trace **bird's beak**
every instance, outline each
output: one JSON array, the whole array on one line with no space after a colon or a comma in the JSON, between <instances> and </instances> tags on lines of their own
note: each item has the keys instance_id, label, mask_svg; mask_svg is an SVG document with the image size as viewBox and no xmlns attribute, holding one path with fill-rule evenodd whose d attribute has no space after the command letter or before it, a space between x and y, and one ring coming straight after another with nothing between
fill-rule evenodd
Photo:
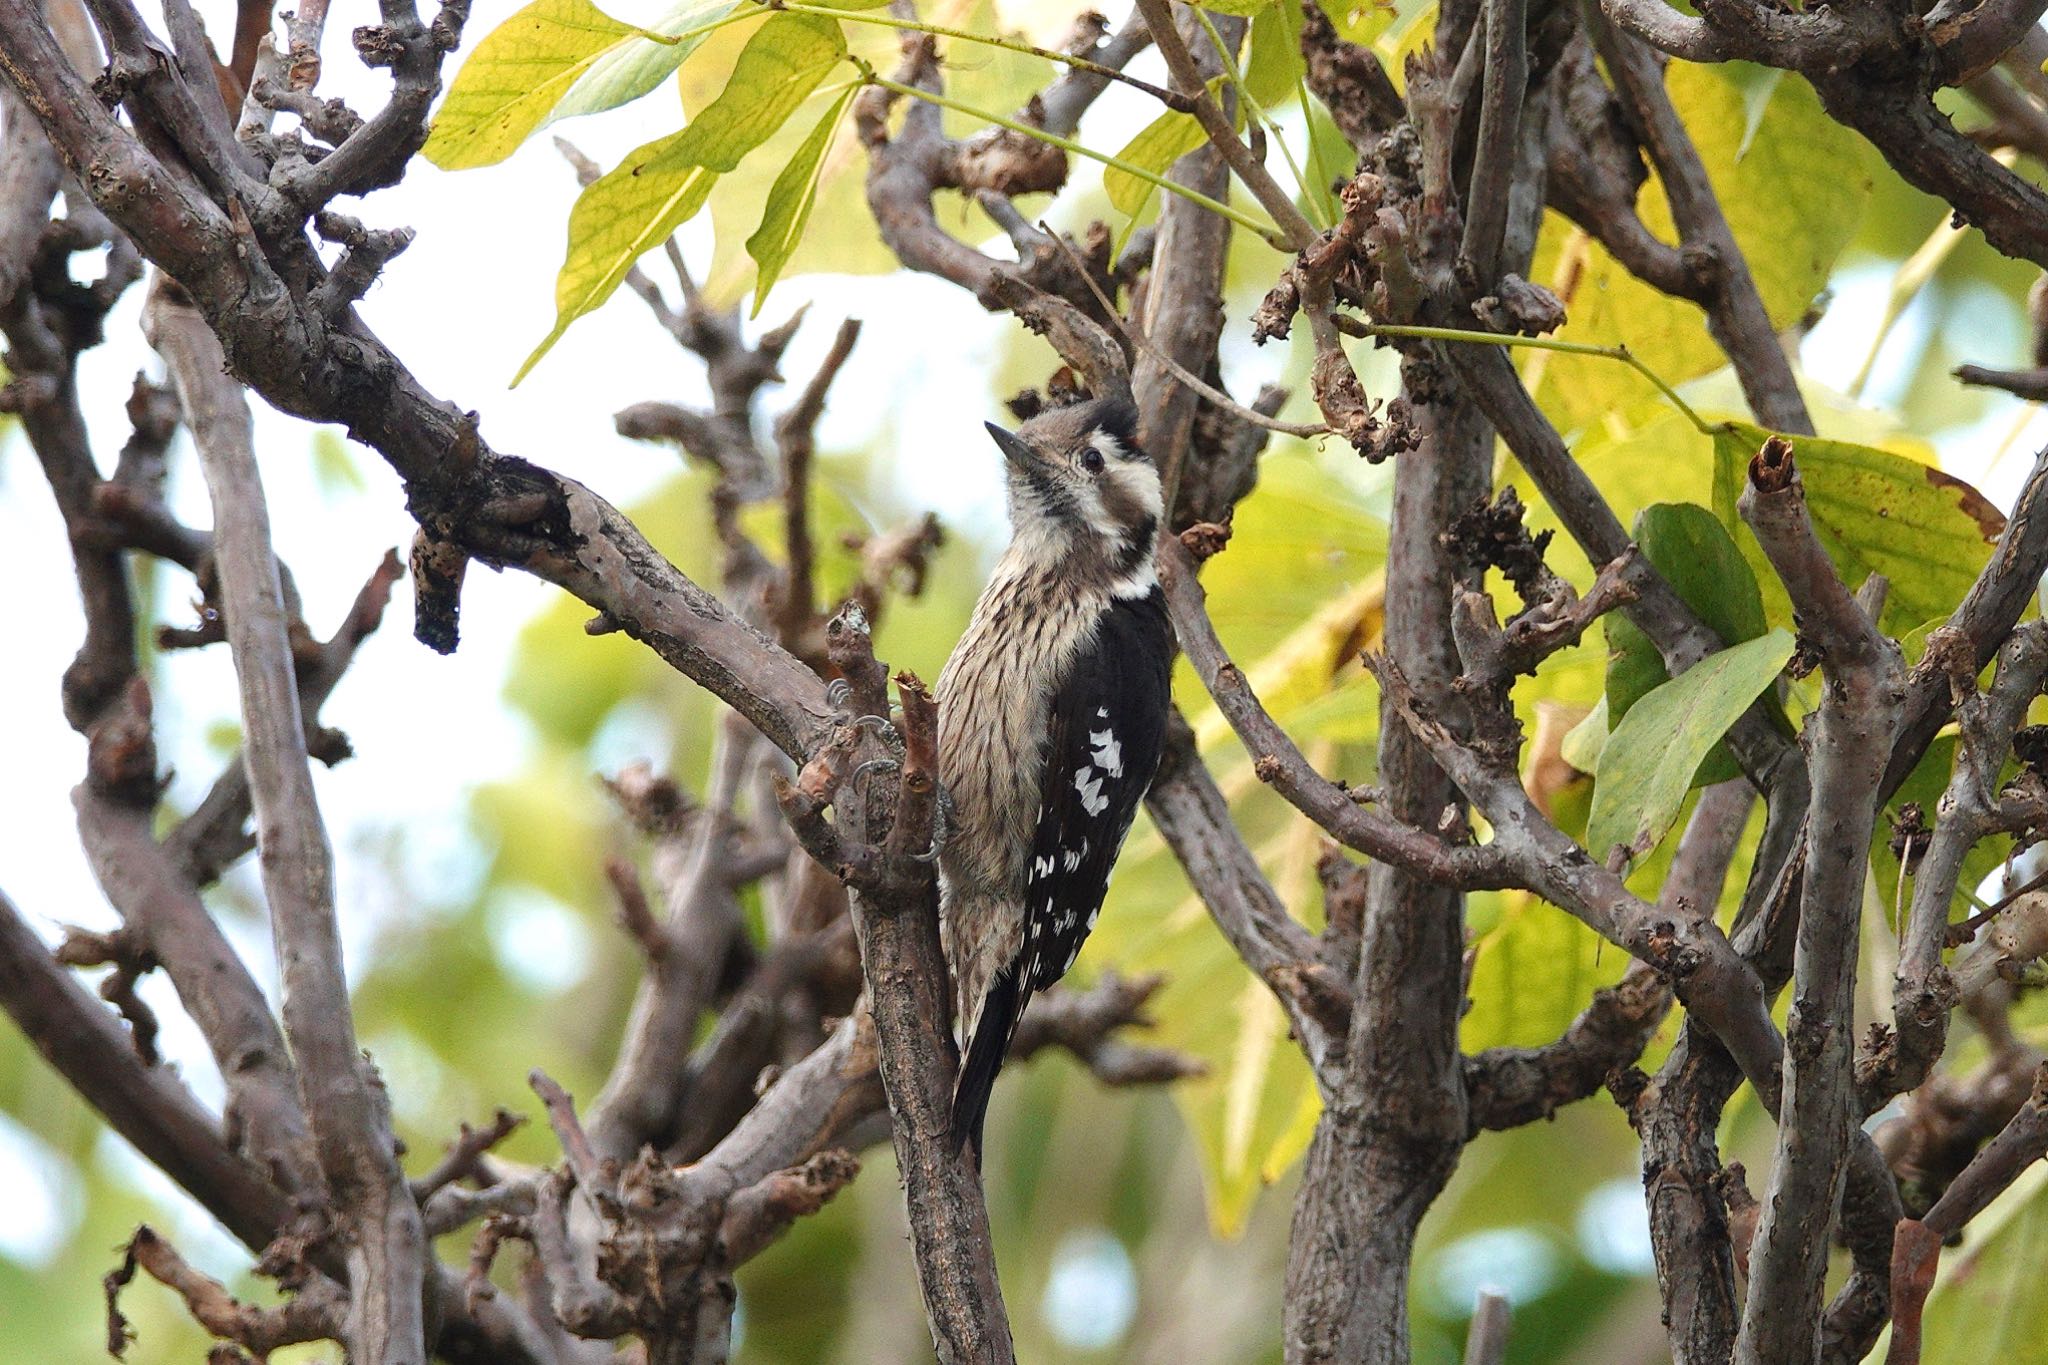
<instances>
[{"instance_id":1,"label":"bird's beak","mask_svg":"<svg viewBox=\"0 0 2048 1365\"><path fill-rule=\"evenodd\" d=\"M1032 447L1015 434L993 423L985 423L986 428L1008 462L1021 471L1028 471L1040 464L1040 459Z\"/></svg>"}]
</instances>

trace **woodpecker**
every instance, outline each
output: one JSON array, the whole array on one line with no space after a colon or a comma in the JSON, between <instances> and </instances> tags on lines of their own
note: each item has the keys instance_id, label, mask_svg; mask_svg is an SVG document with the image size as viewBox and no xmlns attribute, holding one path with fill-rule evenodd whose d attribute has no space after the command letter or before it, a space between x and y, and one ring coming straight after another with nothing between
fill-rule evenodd
<instances>
[{"instance_id":1,"label":"woodpecker","mask_svg":"<svg viewBox=\"0 0 2048 1365\"><path fill-rule=\"evenodd\" d=\"M1096 922L1114 861L1159 763L1167 714L1173 637L1153 564L1163 512L1160 473L1135 439L1136 412L1127 400L1090 400L1040 413L1013 432L987 424L1006 462L1012 538L938 681L940 774L951 807L939 858L942 919L964 1052L951 1115L956 1148L971 1138L980 1160L982 1126L992 1088L1029 997L1063 977Z\"/></svg>"}]
</instances>

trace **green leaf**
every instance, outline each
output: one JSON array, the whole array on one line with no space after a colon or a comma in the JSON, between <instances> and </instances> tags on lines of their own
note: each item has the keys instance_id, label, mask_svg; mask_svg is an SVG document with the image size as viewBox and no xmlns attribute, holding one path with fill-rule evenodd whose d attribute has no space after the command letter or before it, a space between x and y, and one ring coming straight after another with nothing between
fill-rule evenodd
<instances>
[{"instance_id":1,"label":"green leaf","mask_svg":"<svg viewBox=\"0 0 2048 1365\"><path fill-rule=\"evenodd\" d=\"M1959 603L1987 561L2006 520L1975 488L1935 467L1892 452L1841 441L1789 436L1816 536L1850 589L1858 587L1871 572L1884 573L1890 585L1880 626L1888 633L1900 637L1929 621L1946 617ZM1767 617L1775 624L1791 624L1791 604L1754 538L1741 522L1736 506L1750 460L1771 433L1747 423L1734 423L1715 439L1714 511L1735 536L1760 585Z\"/></svg>"},{"instance_id":2,"label":"green leaf","mask_svg":"<svg viewBox=\"0 0 2048 1365\"><path fill-rule=\"evenodd\" d=\"M783 11L772 16L749 39L722 94L682 131L644 145L584 191L570 213L568 253L556 284L556 325L522 366L512 382L516 385L576 320L608 299L641 255L655 248L703 206L719 173L733 169L745 155L773 135L846 53L837 20Z\"/></svg>"},{"instance_id":3,"label":"green leaf","mask_svg":"<svg viewBox=\"0 0 2048 1365\"><path fill-rule=\"evenodd\" d=\"M691 35L668 44L640 36L611 47L593 60L549 115L545 123L613 109L656 90L709 36L708 28L742 8L735 0L680 0L667 13L647 27L645 32L671 37L687 32Z\"/></svg>"},{"instance_id":4,"label":"green leaf","mask_svg":"<svg viewBox=\"0 0 2048 1365\"><path fill-rule=\"evenodd\" d=\"M586 0L535 0L491 32L463 65L434 118L432 129L422 151L435 165L450 171L500 162L519 146L603 53L618 49L641 30L611 18Z\"/></svg>"},{"instance_id":5,"label":"green leaf","mask_svg":"<svg viewBox=\"0 0 2048 1365\"><path fill-rule=\"evenodd\" d=\"M1738 644L1764 634L1766 623L1757 578L1726 529L1708 509L1692 503L1669 503L1647 506L1636 518L1633 536L1649 562L1726 645ZM1602 619L1610 654L1604 696L1609 724L1618 724L1641 698L1670 680L1658 648L1624 615L1616 611ZM1693 780L1698 785L1738 776L1739 767L1724 746L1714 747Z\"/></svg>"},{"instance_id":6,"label":"green leaf","mask_svg":"<svg viewBox=\"0 0 2048 1365\"><path fill-rule=\"evenodd\" d=\"M1691 503L1659 503L1646 508L1637 517L1632 534L1646 556L1710 628L1730 645L1762 636L1767 626L1758 582L1725 528L1707 508Z\"/></svg>"},{"instance_id":7,"label":"green leaf","mask_svg":"<svg viewBox=\"0 0 2048 1365\"><path fill-rule=\"evenodd\" d=\"M1162 176L1175 161L1203 144L1205 135L1194 115L1170 110L1162 114L1133 137L1117 155L1119 159ZM1134 219L1142 214L1158 188L1153 183L1115 167L1106 167L1103 176L1104 187L1112 207Z\"/></svg>"},{"instance_id":8,"label":"green leaf","mask_svg":"<svg viewBox=\"0 0 2048 1365\"><path fill-rule=\"evenodd\" d=\"M757 317L781 270L802 237L816 199L822 163L844 113L857 91L849 86L829 108L784 167L769 192L759 227L745 245L758 266L751 316Z\"/></svg>"},{"instance_id":9,"label":"green leaf","mask_svg":"<svg viewBox=\"0 0 2048 1365\"><path fill-rule=\"evenodd\" d=\"M1275 5L1275 0L1204 0L1203 8L1213 12L1243 17L1252 17Z\"/></svg>"},{"instance_id":10,"label":"green leaf","mask_svg":"<svg viewBox=\"0 0 2048 1365\"><path fill-rule=\"evenodd\" d=\"M1635 857L1651 848L1671 826L1697 770L1720 738L1779 673L1794 650L1794 639L1787 631L1775 630L1764 636L1717 653L1640 699L1612 730L1600 755L1586 844L1596 857L1603 858L1618 845Z\"/></svg>"},{"instance_id":11,"label":"green leaf","mask_svg":"<svg viewBox=\"0 0 2048 1365\"><path fill-rule=\"evenodd\" d=\"M1246 89L1264 110L1276 110L1295 97L1298 79L1305 71L1300 42L1303 19L1298 3L1269 5L1256 13L1250 26L1248 54L1241 69Z\"/></svg>"}]
</instances>

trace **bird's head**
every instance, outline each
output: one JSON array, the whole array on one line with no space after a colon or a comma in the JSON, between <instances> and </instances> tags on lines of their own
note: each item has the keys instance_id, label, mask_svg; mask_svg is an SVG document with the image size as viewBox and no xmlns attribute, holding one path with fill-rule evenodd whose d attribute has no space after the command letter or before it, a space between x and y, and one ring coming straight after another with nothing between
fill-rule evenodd
<instances>
[{"instance_id":1,"label":"bird's head","mask_svg":"<svg viewBox=\"0 0 2048 1365\"><path fill-rule=\"evenodd\" d=\"M1093 400L1041 412L1012 433L991 423L987 428L1007 461L1010 515L1019 541L1044 539L1048 550L1096 561L1109 577L1120 582L1148 572L1163 508L1159 471L1136 441L1136 409L1125 399Z\"/></svg>"}]
</instances>

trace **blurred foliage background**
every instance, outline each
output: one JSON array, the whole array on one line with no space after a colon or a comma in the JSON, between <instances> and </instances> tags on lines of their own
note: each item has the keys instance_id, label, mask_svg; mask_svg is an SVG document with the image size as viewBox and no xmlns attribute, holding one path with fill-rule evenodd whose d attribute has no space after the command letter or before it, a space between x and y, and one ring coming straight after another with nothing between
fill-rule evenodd
<instances>
[{"instance_id":1,"label":"blurred foliage background","mask_svg":"<svg viewBox=\"0 0 2048 1365\"><path fill-rule=\"evenodd\" d=\"M1315 1092L1278 1009L1215 935L1156 835L1139 823L1079 972L1164 970L1158 1037L1207 1061L1208 1076L1167 1093L1102 1092L1062 1056L1019 1067L1000 1090L989 1124L991 1212L1021 1357L1036 1362L1246 1363L1279 1360L1279 1303L1293 1175L1315 1118ZM534 1112L524 1078L537 1065L588 1097L608 1069L640 962L612 920L603 857L633 845L594 776L645 757L697 786L707 757L712 701L623 635L590 639L567 599L544 605L520 631L492 697L523 739L516 772L450 788L442 827L360 817L341 843L343 877L378 882L389 911L353 928L359 1033L387 1077L403 1137L419 1159L500 1103ZM2020 364L2031 271L1948 226L1946 207L1902 185L1860 140L1831 124L1798 78L1742 67L1673 67L1670 82L1778 322L1795 335L1820 432L1938 460L2003 503L2045 431L2032 409L1948 377L1956 363ZM1531 1128L1478 1139L1424 1227L1414 1308L1417 1361L1455 1361L1474 1293L1493 1285L1514 1299L1513 1361L1651 1362L1664 1359L1633 1134L1604 1096ZM1325 772L1370 783L1378 701L1356 660L1381 629L1386 475L1342 451L1276 438L1228 549L1205 573L1217 626L1271 708ZM96 1121L13 1031L0 1028L0 1253L0 1360L70 1362L103 1358L101 1276L139 1218L161 1224L202 1264L264 1298L233 1245ZM877 1148L854 1188L743 1270L738 1358L754 1365L922 1360L928 1351L889 1154ZM1622 365L1530 352L1524 374L1625 522L1651 501L1711 501L1712 447ZM1522 893L1480 893L1468 909L1477 955L1466 1048L1546 1042L1626 962L1572 920ZM2044 1360L2048 1194L2037 1172L2005 1198L1945 1269L1929 1313L1929 1359ZM1696 310L1638 286L1562 220L1551 221L1533 275L1568 297L1573 339L1627 343L1708 415L1744 415ZM916 433L907 422L819 460L826 590L852 578L842 535L872 533L924 512L930 499L900 452ZM1298 915L1319 924L1318 836L1261 787L1190 674L1175 689L1251 841ZM890 612L877 652L935 678L1000 540L992 515L952 531L921 599ZM828 155L813 232L787 269L778 308L828 286L817 275L890 271L860 200L861 159L844 129ZM700 272L722 297L743 297L753 268L739 250L771 178L811 121L800 116L715 191ZM676 465L628 508L654 544L700 581L716 579L704 475ZM1556 735L1600 697L1606 645L1592 635L1516 692L1531 731ZM1254 358L1238 324L1275 275L1274 254L1241 236L1232 266L1225 372L1278 370L1305 409L1306 349ZM323 433L310 450L322 514L342 522L392 497L365 457ZM141 1362L200 1360L205 1341L167 1291L139 1285L124 1298ZM974 49L948 61L953 92L986 108L1012 108L1048 74L1037 60ZM1017 331L968 402L986 410L1049 373L1050 351ZM1332 17L1393 56L1428 33L1428 6L1343 8ZM693 110L718 91L747 29L716 33L681 70L680 101ZM1052 10L955 0L925 17L965 27L1059 31ZM1122 227L1092 166L1078 163L1070 189L1034 209L1073 229L1099 218ZM268 939L246 879L229 879L212 903L259 962ZM1727 1149L1760 1173L1769 1158L1766 1119L1740 1097L1727 1117ZM1292 108L1281 125L1337 167L1349 159L1321 109ZM18 503L34 494L28 451L0 427L0 491ZM1106 103L1082 138L1113 150L1147 120ZM231 708L188 700L217 758L233 747ZM390 785L440 780L411 770L405 752L360 756ZM505 1147L514 1160L552 1160L553 1140L534 1123ZM913 319L870 316L865 347L900 347ZM1393 366L1359 342L1358 366L1372 393L1391 392ZM528 380L575 403L576 373L566 362ZM397 700L343 688L330 719ZM175 617L190 586L156 575L158 611ZM1585 804L1582 780L1549 794L1563 819ZM1584 586L1591 570L1563 543L1555 566ZM370 648L406 652L403 611ZM954 230L991 235L954 204ZM1636 876L1654 888L1663 860L1654 854ZM333 1349L279 1353L279 1360L334 1358ZM1644 218L1664 228L1652 183ZM566 214L568 191L533 212ZM1525 487L1536 524L1555 521ZM1979 115L1951 91L1960 122ZM1881 940L1887 895L1871 911Z\"/></svg>"}]
</instances>

